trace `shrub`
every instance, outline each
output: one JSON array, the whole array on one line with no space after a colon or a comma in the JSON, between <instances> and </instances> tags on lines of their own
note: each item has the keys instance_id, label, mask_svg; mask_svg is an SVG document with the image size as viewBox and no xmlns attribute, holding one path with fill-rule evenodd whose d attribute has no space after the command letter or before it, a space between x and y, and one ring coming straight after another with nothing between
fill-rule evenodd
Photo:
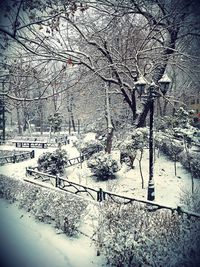
<instances>
[{"instance_id":1,"label":"shrub","mask_svg":"<svg viewBox=\"0 0 200 267\"><path fill-rule=\"evenodd\" d=\"M82 142L77 143L77 147L79 151L86 156L86 159L88 159L94 154L98 152L103 150L104 148L100 141L96 140L92 140L88 141Z\"/></svg>"},{"instance_id":2,"label":"shrub","mask_svg":"<svg viewBox=\"0 0 200 267\"><path fill-rule=\"evenodd\" d=\"M143 128L139 128L132 132L131 138L129 135L123 142L122 141L119 145L120 153L120 160L121 164L123 161L128 167L133 168L133 164L136 157L137 153L138 150L142 150L146 145L147 141L147 130L146 128L142 129Z\"/></svg>"},{"instance_id":3,"label":"shrub","mask_svg":"<svg viewBox=\"0 0 200 267\"><path fill-rule=\"evenodd\" d=\"M115 174L114 173L118 171L120 168L118 161L113 158L112 159L112 154L109 154L104 152L100 152L93 155L93 156L88 162L88 166L92 171L94 174L98 179L99 180L107 180L111 178L115 178Z\"/></svg>"},{"instance_id":4,"label":"shrub","mask_svg":"<svg viewBox=\"0 0 200 267\"><path fill-rule=\"evenodd\" d=\"M133 164L137 154L137 149L135 149L133 144L133 140L127 140L123 142L120 147L120 163L125 163L129 168L133 168Z\"/></svg>"},{"instance_id":5,"label":"shrub","mask_svg":"<svg viewBox=\"0 0 200 267\"><path fill-rule=\"evenodd\" d=\"M1 175L0 176L0 197L7 199L10 203L16 202L19 208L23 209L31 214L38 220L42 222L51 224L58 229L62 230L65 234L69 236L73 236L77 234L79 227L81 223L81 219L83 215L88 204L87 200L79 198L73 195L44 188L30 183L25 182Z\"/></svg>"},{"instance_id":6,"label":"shrub","mask_svg":"<svg viewBox=\"0 0 200 267\"><path fill-rule=\"evenodd\" d=\"M106 202L100 209L99 224L96 232L97 246L99 252L106 256L109 266L121 267L144 266L153 266L151 267L162 266L174 267L181 266L200 266L198 265L200 258L199 252L200 238L200 226L199 219L191 218L190 220L168 210L161 210L150 212L141 204L135 203L124 205L111 202Z\"/></svg>"},{"instance_id":7,"label":"shrub","mask_svg":"<svg viewBox=\"0 0 200 267\"><path fill-rule=\"evenodd\" d=\"M158 134L155 139L156 141L156 145L163 153L167 155L170 159L179 161L193 176L193 177L198 178L200 177L200 163L198 157L198 152L192 151L185 151L184 148L183 142L176 140L175 140L170 136L166 136L162 137L160 136L162 135Z\"/></svg>"},{"instance_id":8,"label":"shrub","mask_svg":"<svg viewBox=\"0 0 200 267\"><path fill-rule=\"evenodd\" d=\"M182 142L175 140L171 138L170 140L169 137L160 138L159 136L156 136L155 141L156 139L156 146L165 154L171 159L175 160L177 159L179 154L184 150L184 146L183 146Z\"/></svg>"},{"instance_id":9,"label":"shrub","mask_svg":"<svg viewBox=\"0 0 200 267\"><path fill-rule=\"evenodd\" d=\"M180 197L181 204L185 206L187 210L194 211L192 212L200 213L200 189L197 187L195 187L193 192L190 191L192 190L186 187L184 188L183 188L181 192Z\"/></svg>"},{"instance_id":10,"label":"shrub","mask_svg":"<svg viewBox=\"0 0 200 267\"><path fill-rule=\"evenodd\" d=\"M38 159L38 170L41 171L46 172L53 175L59 174L63 174L64 172L64 168L66 164L68 159L68 155L66 151L67 150L65 150L58 149L53 152L51 152L43 153Z\"/></svg>"},{"instance_id":11,"label":"shrub","mask_svg":"<svg viewBox=\"0 0 200 267\"><path fill-rule=\"evenodd\" d=\"M199 153L197 152L191 152L187 154L187 153L182 152L179 157L179 159L181 163L193 176L194 177L198 179L200 178L200 168Z\"/></svg>"}]
</instances>

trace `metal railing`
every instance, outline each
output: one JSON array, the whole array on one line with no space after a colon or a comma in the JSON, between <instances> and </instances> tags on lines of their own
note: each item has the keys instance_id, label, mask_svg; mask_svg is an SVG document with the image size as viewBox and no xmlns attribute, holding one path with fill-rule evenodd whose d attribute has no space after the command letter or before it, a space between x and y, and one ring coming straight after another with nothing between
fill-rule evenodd
<instances>
[{"instance_id":1,"label":"metal railing","mask_svg":"<svg viewBox=\"0 0 200 267\"><path fill-rule=\"evenodd\" d=\"M155 211L161 209L167 209L173 211L171 212L176 212L179 214L185 214L189 217L194 216L192 217L200 218L200 214L186 210L179 206L175 207L173 207L165 205L152 201L145 200L126 196L107 191L104 191L102 188L96 189L76 183L68 180L68 178L61 177L57 175L52 175L45 173L40 172L35 169L37 168L32 168L28 167L30 168L26 168L26 172L27 176L33 176L35 180L36 179L40 179L43 182L47 182L47 181L55 187L67 192L72 193L77 195L81 195L83 194L93 200L100 202L107 200L110 200L119 204L121 204L125 205L132 202L137 202L141 203L146 204L147 210L150 211ZM28 181L28 179L25 180Z\"/></svg>"},{"instance_id":2,"label":"metal railing","mask_svg":"<svg viewBox=\"0 0 200 267\"><path fill-rule=\"evenodd\" d=\"M15 151L11 152L13 153L12 155L2 156L0 158L0 165L3 165L9 163L15 163L20 162L25 160L34 158L35 157L35 153L33 149L32 151L17 152Z\"/></svg>"}]
</instances>

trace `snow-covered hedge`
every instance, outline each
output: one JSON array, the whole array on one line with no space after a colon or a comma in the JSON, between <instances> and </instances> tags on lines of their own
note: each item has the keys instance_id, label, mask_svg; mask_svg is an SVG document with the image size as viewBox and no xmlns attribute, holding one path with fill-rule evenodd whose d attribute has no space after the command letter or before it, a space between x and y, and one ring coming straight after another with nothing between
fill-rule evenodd
<instances>
[{"instance_id":1,"label":"snow-covered hedge","mask_svg":"<svg viewBox=\"0 0 200 267\"><path fill-rule=\"evenodd\" d=\"M194 178L200 179L200 165L199 156L199 152L193 152L195 151L187 153L182 152L179 157L179 160L184 167L190 172L191 172Z\"/></svg>"},{"instance_id":2,"label":"snow-covered hedge","mask_svg":"<svg viewBox=\"0 0 200 267\"><path fill-rule=\"evenodd\" d=\"M180 201L181 205L187 209L188 210L198 213L200 213L200 188L198 187L194 187L193 193L192 191L191 193L191 189L187 187L184 188L183 187L180 196Z\"/></svg>"},{"instance_id":3,"label":"snow-covered hedge","mask_svg":"<svg viewBox=\"0 0 200 267\"><path fill-rule=\"evenodd\" d=\"M53 175L59 174L63 174L66 163L68 159L68 155L65 149L58 149L56 151L43 153L38 159L37 164L38 162L38 170L44 172L46 172Z\"/></svg>"},{"instance_id":4,"label":"snow-covered hedge","mask_svg":"<svg viewBox=\"0 0 200 267\"><path fill-rule=\"evenodd\" d=\"M100 209L99 223L97 233L97 247L100 252L106 256L109 266L121 267L158 266L166 266L170 267L174 266L199 266L200 258L199 250L200 244L200 224L199 219L194 218L190 220L177 214L167 210L160 210L153 212L148 212L143 206L138 203L123 205L106 202Z\"/></svg>"},{"instance_id":5,"label":"snow-covered hedge","mask_svg":"<svg viewBox=\"0 0 200 267\"><path fill-rule=\"evenodd\" d=\"M170 159L179 161L186 169L188 169L195 178L199 178L200 176L200 164L198 152L191 151L187 149L187 151L183 148L185 147L182 141L174 140L172 137L168 136L161 136L161 134L159 134L155 137L156 145L163 153L167 155Z\"/></svg>"},{"instance_id":6,"label":"snow-covered hedge","mask_svg":"<svg viewBox=\"0 0 200 267\"><path fill-rule=\"evenodd\" d=\"M115 173L120 169L120 165L118 161L114 158L113 158L112 154L104 153L106 152L101 151L101 152L94 154L88 162L88 166L92 171L99 181L100 180L107 180L113 178L115 178Z\"/></svg>"},{"instance_id":7,"label":"snow-covered hedge","mask_svg":"<svg viewBox=\"0 0 200 267\"><path fill-rule=\"evenodd\" d=\"M103 150L104 148L104 147L101 143L100 141L96 140L89 140L83 141L85 140L80 140L80 141L76 143L76 146L79 151L86 156L87 160L88 159L94 154L98 152Z\"/></svg>"},{"instance_id":8,"label":"snow-covered hedge","mask_svg":"<svg viewBox=\"0 0 200 267\"><path fill-rule=\"evenodd\" d=\"M0 197L8 200L12 203L17 201L19 207L24 209L34 215L36 219L46 223L51 223L57 228L61 230L69 236L73 236L77 233L80 223L81 218L87 206L87 201L71 195L62 192L58 192L50 189L46 189L32 184L0 175Z\"/></svg>"},{"instance_id":9,"label":"snow-covered hedge","mask_svg":"<svg viewBox=\"0 0 200 267\"><path fill-rule=\"evenodd\" d=\"M169 156L170 159L177 160L179 154L184 150L184 146L183 143L177 140L174 140L171 136L171 138L168 136L164 136L156 135L155 138L155 143L156 147L158 147L162 152L168 156Z\"/></svg>"}]
</instances>

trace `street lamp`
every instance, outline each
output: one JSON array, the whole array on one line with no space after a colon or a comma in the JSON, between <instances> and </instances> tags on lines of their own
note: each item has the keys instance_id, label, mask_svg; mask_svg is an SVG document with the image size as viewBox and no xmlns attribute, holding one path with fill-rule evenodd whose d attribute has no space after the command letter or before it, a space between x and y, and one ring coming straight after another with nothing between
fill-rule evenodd
<instances>
[{"instance_id":1,"label":"street lamp","mask_svg":"<svg viewBox=\"0 0 200 267\"><path fill-rule=\"evenodd\" d=\"M155 98L160 96L160 95L157 89L159 88L163 95L165 95L169 88L170 83L171 81L167 74L164 74L162 78L158 81L159 85L159 87L154 84L156 83L151 83L148 89L147 94L147 98L149 102L149 109L150 113L149 120L149 179L148 186L147 199L151 201L155 200L155 188L153 176L154 166L154 138L153 134L154 116L154 102ZM139 78L137 82L135 83L136 89L141 97L142 95L145 91L145 87L147 84L144 78Z\"/></svg>"}]
</instances>

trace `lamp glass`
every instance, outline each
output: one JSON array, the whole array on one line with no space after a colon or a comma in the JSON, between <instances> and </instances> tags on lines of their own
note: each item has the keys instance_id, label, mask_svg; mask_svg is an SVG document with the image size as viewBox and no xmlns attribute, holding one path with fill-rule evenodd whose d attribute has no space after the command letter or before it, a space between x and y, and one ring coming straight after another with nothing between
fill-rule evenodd
<instances>
[{"instance_id":1,"label":"lamp glass","mask_svg":"<svg viewBox=\"0 0 200 267\"><path fill-rule=\"evenodd\" d=\"M137 84L136 87L136 89L139 95L141 96L144 92L145 88L145 84Z\"/></svg>"},{"instance_id":2,"label":"lamp glass","mask_svg":"<svg viewBox=\"0 0 200 267\"><path fill-rule=\"evenodd\" d=\"M171 82L171 81L167 74L164 74L160 80L158 81L160 85L161 92L164 94L166 94L169 88L169 86Z\"/></svg>"},{"instance_id":3,"label":"lamp glass","mask_svg":"<svg viewBox=\"0 0 200 267\"><path fill-rule=\"evenodd\" d=\"M169 88L170 83L168 82L163 82L161 83L160 84L160 88L162 93L165 94L166 94Z\"/></svg>"},{"instance_id":4,"label":"lamp glass","mask_svg":"<svg viewBox=\"0 0 200 267\"><path fill-rule=\"evenodd\" d=\"M145 79L143 78L145 77L140 76L136 82L135 81L135 86L137 91L140 96L144 93L146 84L147 84Z\"/></svg>"}]
</instances>

